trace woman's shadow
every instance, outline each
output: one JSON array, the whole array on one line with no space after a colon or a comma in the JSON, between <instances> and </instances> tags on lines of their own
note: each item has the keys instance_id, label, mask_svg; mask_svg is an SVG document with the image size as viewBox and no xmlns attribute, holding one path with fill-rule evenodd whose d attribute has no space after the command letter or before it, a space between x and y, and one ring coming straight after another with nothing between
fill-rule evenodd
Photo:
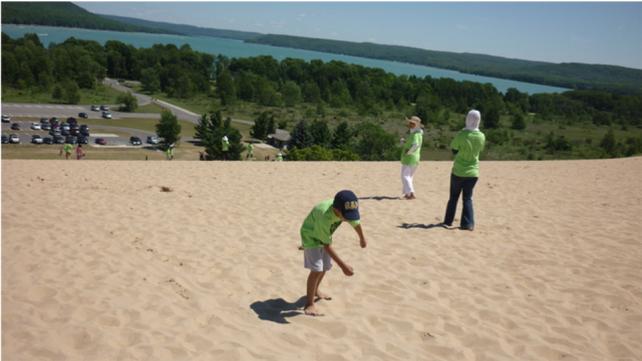
<instances>
[{"instance_id":1,"label":"woman's shadow","mask_svg":"<svg viewBox=\"0 0 642 361\"><path fill-rule=\"evenodd\" d=\"M302 309L305 305L306 301L306 296L303 296L293 303L290 303L281 298L275 299L271 299L264 301L258 301L251 304L250 307L257 315L262 320L272 321L278 323L285 324L289 323L286 318L297 316L303 313Z\"/></svg>"}]
</instances>

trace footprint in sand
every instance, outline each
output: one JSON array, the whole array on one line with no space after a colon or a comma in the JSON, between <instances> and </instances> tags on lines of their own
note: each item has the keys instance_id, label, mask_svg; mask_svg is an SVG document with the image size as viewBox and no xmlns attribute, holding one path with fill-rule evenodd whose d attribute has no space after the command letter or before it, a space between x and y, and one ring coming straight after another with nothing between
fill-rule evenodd
<instances>
[{"instance_id":1,"label":"footprint in sand","mask_svg":"<svg viewBox=\"0 0 642 361\"><path fill-rule=\"evenodd\" d=\"M187 300L190 299L188 290L178 282L172 278L166 281L178 295Z\"/></svg>"}]
</instances>

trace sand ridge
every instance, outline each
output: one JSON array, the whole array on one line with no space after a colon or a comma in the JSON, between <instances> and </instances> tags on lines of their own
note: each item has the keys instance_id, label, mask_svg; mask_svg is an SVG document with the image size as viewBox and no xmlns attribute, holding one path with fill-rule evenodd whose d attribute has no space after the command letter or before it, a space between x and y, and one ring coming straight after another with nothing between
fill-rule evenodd
<instances>
[{"instance_id":1,"label":"sand ridge","mask_svg":"<svg viewBox=\"0 0 642 361\"><path fill-rule=\"evenodd\" d=\"M7 360L284 360L288 359L389 360L637 360L642 357L642 231L638 217L642 208L642 195L637 191L642 172L642 157L610 160L526 162L483 162L474 197L477 227L474 233L432 226L442 220L448 194L450 162L422 162L415 177L418 200L406 201L393 199L402 193L398 162L246 162L2 161L2 357ZM299 246L299 225L313 205L346 187L360 195L362 222L369 246L361 250L355 233L344 224L334 235L336 251L356 272L350 279L336 267L325 277L322 289L334 299L318 303L325 317L316 318L300 315L306 275Z\"/></svg>"}]
</instances>

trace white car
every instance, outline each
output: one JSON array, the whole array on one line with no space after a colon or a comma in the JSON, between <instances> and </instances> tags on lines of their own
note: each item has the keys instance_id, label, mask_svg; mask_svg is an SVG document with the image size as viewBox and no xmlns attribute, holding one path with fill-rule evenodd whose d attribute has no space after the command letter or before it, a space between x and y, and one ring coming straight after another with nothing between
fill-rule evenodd
<instances>
[{"instance_id":1,"label":"white car","mask_svg":"<svg viewBox=\"0 0 642 361\"><path fill-rule=\"evenodd\" d=\"M9 139L10 143L15 144L19 144L20 142L20 138L15 134L11 134Z\"/></svg>"},{"instance_id":2,"label":"white car","mask_svg":"<svg viewBox=\"0 0 642 361\"><path fill-rule=\"evenodd\" d=\"M146 140L148 144L155 144L153 145L159 144L160 141L158 137L154 136L147 136L147 138Z\"/></svg>"},{"instance_id":3,"label":"white car","mask_svg":"<svg viewBox=\"0 0 642 361\"><path fill-rule=\"evenodd\" d=\"M33 135L32 138L32 143L35 144L43 144L43 138L39 135Z\"/></svg>"},{"instance_id":4,"label":"white car","mask_svg":"<svg viewBox=\"0 0 642 361\"><path fill-rule=\"evenodd\" d=\"M112 114L110 112L104 111L102 113L102 117L106 119L112 119Z\"/></svg>"},{"instance_id":5,"label":"white car","mask_svg":"<svg viewBox=\"0 0 642 361\"><path fill-rule=\"evenodd\" d=\"M6 115L2 115L1 117L1 121L4 123L10 123L11 121L11 117Z\"/></svg>"},{"instance_id":6,"label":"white car","mask_svg":"<svg viewBox=\"0 0 642 361\"><path fill-rule=\"evenodd\" d=\"M42 128L41 129L41 125L42 124L38 123L35 122L31 124L30 128L33 130L41 130Z\"/></svg>"}]
</instances>

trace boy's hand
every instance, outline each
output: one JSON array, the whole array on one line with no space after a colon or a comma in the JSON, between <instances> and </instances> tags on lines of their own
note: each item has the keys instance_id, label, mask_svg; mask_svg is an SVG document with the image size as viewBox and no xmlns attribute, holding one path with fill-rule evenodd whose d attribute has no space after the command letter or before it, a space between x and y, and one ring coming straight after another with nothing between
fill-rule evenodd
<instances>
[{"instance_id":1,"label":"boy's hand","mask_svg":"<svg viewBox=\"0 0 642 361\"><path fill-rule=\"evenodd\" d=\"M347 276L352 276L354 273L352 267L348 265L345 265L342 269L343 273Z\"/></svg>"},{"instance_id":2,"label":"boy's hand","mask_svg":"<svg viewBox=\"0 0 642 361\"><path fill-rule=\"evenodd\" d=\"M366 240L364 239L360 239L360 244L361 248L366 248L367 244Z\"/></svg>"}]
</instances>

